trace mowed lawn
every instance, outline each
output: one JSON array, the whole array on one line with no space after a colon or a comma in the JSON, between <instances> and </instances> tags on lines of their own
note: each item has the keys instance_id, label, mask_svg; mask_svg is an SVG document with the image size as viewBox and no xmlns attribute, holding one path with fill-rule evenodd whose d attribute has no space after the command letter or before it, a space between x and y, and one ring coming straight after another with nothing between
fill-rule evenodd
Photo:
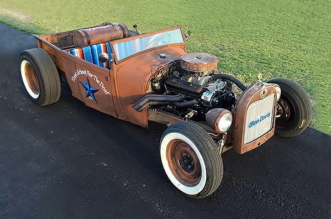
<instances>
[{"instance_id":1,"label":"mowed lawn","mask_svg":"<svg viewBox=\"0 0 331 219\"><path fill-rule=\"evenodd\" d=\"M190 52L207 52L219 56L219 69L226 73L234 75L248 84L257 79L258 73L262 73L265 80L282 77L291 79L301 84L308 92L313 102L314 116L312 127L331 135L331 60L330 56L331 40L331 0L276 0L272 1L258 0L211 0L207 1L195 0L174 0L170 1L152 0L123 0L119 1L109 0L73 0L69 1L61 0L47 0L43 1L35 0L0 0L0 21L11 24L22 29L27 29L33 32L40 33L64 31L99 24L105 21L121 23L125 23L130 27L137 22L140 32L147 32L178 25L191 30L192 34L188 42L188 48ZM13 17L20 22L13 22L8 16Z\"/></svg>"}]
</instances>

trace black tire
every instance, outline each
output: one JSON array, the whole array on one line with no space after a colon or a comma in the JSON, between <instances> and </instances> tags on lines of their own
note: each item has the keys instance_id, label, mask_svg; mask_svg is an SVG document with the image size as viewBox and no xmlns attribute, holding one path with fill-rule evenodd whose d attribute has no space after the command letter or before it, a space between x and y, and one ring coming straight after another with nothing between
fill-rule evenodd
<instances>
[{"instance_id":1,"label":"black tire","mask_svg":"<svg viewBox=\"0 0 331 219\"><path fill-rule=\"evenodd\" d=\"M208 196L215 192L220 185L223 177L223 164L220 151L213 140L203 128L196 124L191 122L179 122L167 128L161 138L161 145L160 150L162 165L169 179L177 189L189 196L195 198L203 198Z\"/></svg>"},{"instance_id":2,"label":"black tire","mask_svg":"<svg viewBox=\"0 0 331 219\"><path fill-rule=\"evenodd\" d=\"M312 111L311 100L303 89L300 85L290 80L286 79L273 79L267 82L270 83L274 83L279 85L281 89L281 96L278 102L279 109L276 111L280 112L279 116L276 120L276 135L283 137L292 137L297 135L303 132L309 125L312 119Z\"/></svg>"},{"instance_id":3,"label":"black tire","mask_svg":"<svg viewBox=\"0 0 331 219\"><path fill-rule=\"evenodd\" d=\"M57 69L53 61L49 55L46 51L40 48L35 48L23 51L20 56L20 67L21 75L24 86L33 102L40 106L44 106L49 105L58 101L60 97L61 91L61 87L59 74Z\"/></svg>"}]
</instances>

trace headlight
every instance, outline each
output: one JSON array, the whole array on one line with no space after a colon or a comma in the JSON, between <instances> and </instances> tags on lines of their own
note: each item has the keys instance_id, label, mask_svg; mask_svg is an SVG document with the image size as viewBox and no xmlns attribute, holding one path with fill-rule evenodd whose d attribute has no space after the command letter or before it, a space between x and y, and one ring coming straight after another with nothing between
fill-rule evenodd
<instances>
[{"instance_id":1,"label":"headlight","mask_svg":"<svg viewBox=\"0 0 331 219\"><path fill-rule=\"evenodd\" d=\"M228 113L222 114L224 115L220 117L219 122L216 122L219 130L222 132L226 132L230 127L232 123L232 116L231 112L226 112Z\"/></svg>"},{"instance_id":2,"label":"headlight","mask_svg":"<svg viewBox=\"0 0 331 219\"><path fill-rule=\"evenodd\" d=\"M207 124L217 132L220 133L224 133L231 127L232 121L233 120L232 115L230 111L222 108L216 108L209 110L206 114L206 118Z\"/></svg>"},{"instance_id":3,"label":"headlight","mask_svg":"<svg viewBox=\"0 0 331 219\"><path fill-rule=\"evenodd\" d=\"M281 88L277 85L275 86L276 94L277 102L280 98L281 94Z\"/></svg>"}]
</instances>

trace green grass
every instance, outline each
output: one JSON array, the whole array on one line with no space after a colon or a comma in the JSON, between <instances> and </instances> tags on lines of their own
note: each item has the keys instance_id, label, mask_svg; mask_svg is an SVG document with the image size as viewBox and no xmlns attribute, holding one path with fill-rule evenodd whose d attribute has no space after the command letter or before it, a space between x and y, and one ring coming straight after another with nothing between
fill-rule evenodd
<instances>
[{"instance_id":1,"label":"green grass","mask_svg":"<svg viewBox=\"0 0 331 219\"><path fill-rule=\"evenodd\" d=\"M125 23L130 27L134 23L138 23L140 32L147 32L177 25L181 25L186 29L193 31L188 43L189 52L207 52L219 56L219 69L226 73L232 74L247 83L255 81L258 73L263 73L265 80L281 77L291 79L301 84L309 94L313 101L314 115L312 126L320 131L331 134L331 60L330 56L331 40L330 33L331 13L331 0L277 0L273 1L257 0L212 0L208 1L192 0L175 0L171 1L151 0L124 0L120 1L108 0L81 1L75 0L68 1L60 0L47 1L31 0L27 1L23 0L0 0L0 8L27 16L18 22L13 19L8 19L7 15L0 15L0 21L13 25L29 32L44 33L63 31L95 25L105 21ZM28 26L21 26L22 21Z\"/></svg>"}]
</instances>

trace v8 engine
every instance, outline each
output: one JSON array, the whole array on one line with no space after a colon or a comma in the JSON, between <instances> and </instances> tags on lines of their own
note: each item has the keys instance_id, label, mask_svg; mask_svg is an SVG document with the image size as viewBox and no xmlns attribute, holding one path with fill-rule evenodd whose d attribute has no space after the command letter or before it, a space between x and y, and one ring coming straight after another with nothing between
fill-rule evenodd
<instances>
[{"instance_id":1,"label":"v8 engine","mask_svg":"<svg viewBox=\"0 0 331 219\"><path fill-rule=\"evenodd\" d=\"M153 91L156 93L164 93L168 95L177 95L181 97L179 102L170 100L161 102L155 101L147 106L156 105L162 105L161 108L166 111L169 111L178 115L186 114L189 110L194 111L194 116L198 119L204 119L204 116L207 111L212 108L223 108L231 110L235 102L235 96L232 91L232 82L226 78L216 70L217 66L217 57L213 55L204 53L187 53L181 57L181 61L176 63L167 71L160 71L155 73L151 81Z\"/></svg>"}]
</instances>

